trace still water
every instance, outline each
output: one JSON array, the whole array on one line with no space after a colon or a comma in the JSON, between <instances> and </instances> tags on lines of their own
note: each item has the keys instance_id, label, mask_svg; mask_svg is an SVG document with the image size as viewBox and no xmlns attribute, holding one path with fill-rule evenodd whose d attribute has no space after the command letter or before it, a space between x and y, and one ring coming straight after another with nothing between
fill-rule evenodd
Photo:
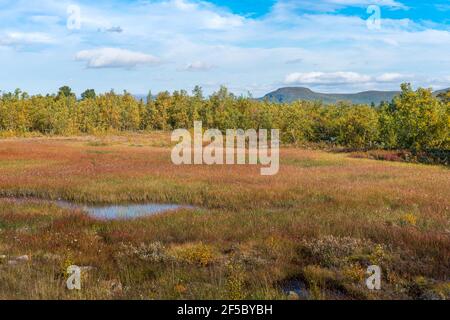
<instances>
[{"instance_id":1,"label":"still water","mask_svg":"<svg viewBox=\"0 0 450 320\"><path fill-rule=\"evenodd\" d=\"M154 204L155 203L136 205L110 205L98 206L82 205L61 201L56 202L60 207L72 209L79 209L85 211L94 218L111 220L116 219L129 219L149 216L185 208L190 208L186 206Z\"/></svg>"}]
</instances>

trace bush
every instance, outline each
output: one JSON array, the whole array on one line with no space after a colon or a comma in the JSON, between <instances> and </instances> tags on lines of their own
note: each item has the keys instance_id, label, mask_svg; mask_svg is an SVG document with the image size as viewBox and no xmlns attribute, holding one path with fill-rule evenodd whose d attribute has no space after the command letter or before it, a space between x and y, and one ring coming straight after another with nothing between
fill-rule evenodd
<instances>
[{"instance_id":1,"label":"bush","mask_svg":"<svg viewBox=\"0 0 450 320\"><path fill-rule=\"evenodd\" d=\"M185 244L171 248L170 253L176 260L189 264L197 265L203 267L205 267L211 264L216 260L217 256L216 252L212 246L206 245L202 243L189 243Z\"/></svg>"},{"instance_id":2,"label":"bush","mask_svg":"<svg viewBox=\"0 0 450 320\"><path fill-rule=\"evenodd\" d=\"M125 91L121 96L113 92L97 95L91 90L84 92L82 100L77 100L69 87L62 87L58 95L32 96L17 90L13 93L4 93L0 99L0 136L15 134L39 133L47 135L97 134L105 132L151 130L170 130L180 128L190 129L195 121L202 121L205 127L221 129L224 133L227 129L281 129L281 142L289 144L318 143L336 144L354 149L370 149L374 148L397 149L405 149L417 152L442 152L450 149L450 103L447 95L435 99L430 90L420 89L414 92L409 84L403 84L401 95L393 100L390 104L385 103L379 108L362 105L350 105L342 103L330 106L317 102L298 101L290 104L280 104L234 96L224 87L208 98L204 98L200 87L196 87L191 97L186 91L161 92L154 101L150 94L146 103L137 100Z\"/></svg>"},{"instance_id":3,"label":"bush","mask_svg":"<svg viewBox=\"0 0 450 320\"><path fill-rule=\"evenodd\" d=\"M450 127L450 111L449 104L445 104L433 96L431 90L421 89L413 91L410 84L403 84L401 96L395 98L390 107L383 109L383 117L392 127L388 130L392 136L388 137L384 136L389 145L395 140L395 147L418 151L430 149L447 149L450 147L449 143Z\"/></svg>"}]
</instances>

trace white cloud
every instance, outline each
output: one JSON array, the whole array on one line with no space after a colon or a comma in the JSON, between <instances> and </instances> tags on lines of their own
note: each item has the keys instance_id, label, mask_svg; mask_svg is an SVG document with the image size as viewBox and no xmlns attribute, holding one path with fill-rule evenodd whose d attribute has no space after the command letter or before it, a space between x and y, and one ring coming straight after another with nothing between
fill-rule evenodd
<instances>
[{"instance_id":1,"label":"white cloud","mask_svg":"<svg viewBox=\"0 0 450 320\"><path fill-rule=\"evenodd\" d=\"M331 12L340 9L348 7L367 7L371 5L376 5L381 7L385 7L393 9L408 9L408 7L398 1L392 0L319 0L321 1L313 0L278 0L274 7L275 9L274 11L278 13L284 13L288 11L296 10L311 11Z\"/></svg>"},{"instance_id":2,"label":"white cloud","mask_svg":"<svg viewBox=\"0 0 450 320\"><path fill-rule=\"evenodd\" d=\"M159 64L161 60L151 55L117 48L101 48L99 49L87 50L81 51L76 54L76 60L83 61L87 61L87 68L132 68L141 65L152 65Z\"/></svg>"},{"instance_id":3,"label":"white cloud","mask_svg":"<svg viewBox=\"0 0 450 320\"><path fill-rule=\"evenodd\" d=\"M393 83L397 85L403 82L413 80L415 77L409 74L393 73L386 73L376 76L362 74L354 72L333 72L329 73L323 72L310 72L308 73L292 73L287 75L285 79L285 84L294 85L292 84L301 85L327 86L344 85L362 85L360 86L388 83Z\"/></svg>"},{"instance_id":4,"label":"white cloud","mask_svg":"<svg viewBox=\"0 0 450 320\"><path fill-rule=\"evenodd\" d=\"M244 24L244 20L242 17L234 16L223 16L216 14L214 14L209 17L204 18L204 26L209 29L221 29L234 28L242 26Z\"/></svg>"},{"instance_id":5,"label":"white cloud","mask_svg":"<svg viewBox=\"0 0 450 320\"><path fill-rule=\"evenodd\" d=\"M197 4L191 3L187 1L183 0L173 0L172 2L175 8L176 8L183 11L192 11L197 9L198 8Z\"/></svg>"},{"instance_id":6,"label":"white cloud","mask_svg":"<svg viewBox=\"0 0 450 320\"><path fill-rule=\"evenodd\" d=\"M34 32L30 33L20 32L8 32L0 37L0 45L13 45L11 46L19 45L17 46L26 45L49 44L56 42L50 35L43 33Z\"/></svg>"},{"instance_id":7,"label":"white cloud","mask_svg":"<svg viewBox=\"0 0 450 320\"><path fill-rule=\"evenodd\" d=\"M399 73L384 73L379 75L373 74L365 74L354 72L310 72L306 73L294 73L288 74L285 78L284 85L301 85L314 89L340 93L349 91L354 92L359 92L369 90L398 90L401 83L409 82L416 86L429 87L438 89L450 86L450 77L445 76L432 78L422 75L407 74Z\"/></svg>"},{"instance_id":8,"label":"white cloud","mask_svg":"<svg viewBox=\"0 0 450 320\"><path fill-rule=\"evenodd\" d=\"M323 2L342 6L346 7L353 6L364 6L375 5L387 7L398 8L405 8L405 5L400 2L401 1L389 0L324 0L320 1Z\"/></svg>"},{"instance_id":9,"label":"white cloud","mask_svg":"<svg viewBox=\"0 0 450 320\"><path fill-rule=\"evenodd\" d=\"M379 82L393 82L398 83L406 80L412 78L412 76L408 75L401 74L397 73L385 73L375 78L376 81Z\"/></svg>"},{"instance_id":10,"label":"white cloud","mask_svg":"<svg viewBox=\"0 0 450 320\"><path fill-rule=\"evenodd\" d=\"M350 84L357 83L365 83L371 81L371 77L354 72L335 72L331 73L317 72L310 72L306 73L292 73L286 76L285 84L322 85Z\"/></svg>"},{"instance_id":11,"label":"white cloud","mask_svg":"<svg viewBox=\"0 0 450 320\"><path fill-rule=\"evenodd\" d=\"M29 45L33 50L13 51L6 47L0 68L12 70L24 65L35 65L35 75L17 75L16 80L0 83L4 86L22 86L25 81L38 88L42 87L39 70L55 70L44 80L54 86L70 72L80 87L86 86L85 70L78 64L67 62L77 52L77 60L84 61L89 68L132 68L137 66L157 64L159 60L155 56L172 63L164 64L160 69L167 81L152 78L152 91L189 88L197 82L229 85L239 94L251 87L256 97L268 89L285 85L287 80L294 84L301 82L310 87L321 87L330 91L377 89L397 90L400 82L412 78L415 85L428 85L434 79L443 79L450 67L450 31L446 25L425 23L421 20L383 18L381 30L368 30L364 14L366 5L377 4L383 7L383 17L388 17L387 10L407 8L398 0L279 0L273 10L266 15L257 17L240 15L202 0L146 0L126 2L117 0L92 2L78 1L81 8L82 28L73 32L66 29L68 0L44 0L37 2L26 0L0 0L9 4L0 11L0 30L16 30L26 35L31 29L42 37L0 37L0 46L8 41L12 47L20 47L17 43L56 43L50 49ZM129 90L143 92L148 91L149 73L139 69L125 77L122 70L100 73L90 81L90 86L108 90L112 87L126 86ZM345 7L358 7L362 16L336 11ZM203 71L196 74L176 71ZM80 51L94 46L101 49ZM112 48L133 48L133 51ZM216 63L221 68L212 68Z\"/></svg>"}]
</instances>

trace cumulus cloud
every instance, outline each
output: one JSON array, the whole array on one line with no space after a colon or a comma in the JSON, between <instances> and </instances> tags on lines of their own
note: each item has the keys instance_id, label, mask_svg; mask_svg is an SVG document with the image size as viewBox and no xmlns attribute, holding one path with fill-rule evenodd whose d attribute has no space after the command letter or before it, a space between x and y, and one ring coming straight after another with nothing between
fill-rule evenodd
<instances>
[{"instance_id":1,"label":"cumulus cloud","mask_svg":"<svg viewBox=\"0 0 450 320\"><path fill-rule=\"evenodd\" d=\"M151 55L117 48L99 48L101 49L85 50L81 51L76 54L76 60L81 61L87 61L87 68L132 68L141 65L153 65L158 64L161 62L158 58Z\"/></svg>"},{"instance_id":2,"label":"cumulus cloud","mask_svg":"<svg viewBox=\"0 0 450 320\"><path fill-rule=\"evenodd\" d=\"M244 20L242 17L231 15L223 16L218 14L214 14L208 17L205 17L204 22L204 26L209 29L221 29L234 28L242 26L244 24Z\"/></svg>"},{"instance_id":3,"label":"cumulus cloud","mask_svg":"<svg viewBox=\"0 0 450 320\"><path fill-rule=\"evenodd\" d=\"M47 44L51 44L55 42L55 41L50 35L43 33L34 32L30 33L20 32L9 32L0 37L0 45L28 45Z\"/></svg>"},{"instance_id":4,"label":"cumulus cloud","mask_svg":"<svg viewBox=\"0 0 450 320\"><path fill-rule=\"evenodd\" d=\"M375 78L376 81L379 82L393 82L397 83L413 77L411 75L407 75L396 73L385 73Z\"/></svg>"},{"instance_id":5,"label":"cumulus cloud","mask_svg":"<svg viewBox=\"0 0 450 320\"><path fill-rule=\"evenodd\" d=\"M315 0L279 0L275 6L275 11L282 12L292 10L317 11L326 12L330 12L335 11L339 9L350 7L367 7L371 5L377 5L381 7L385 7L393 9L408 9L408 7L398 1L392 0L323 0L319 1Z\"/></svg>"},{"instance_id":6,"label":"cumulus cloud","mask_svg":"<svg viewBox=\"0 0 450 320\"><path fill-rule=\"evenodd\" d=\"M178 10L180 14L184 15L188 14L197 16L198 19L196 21L201 24L203 28L210 29L224 29L238 27L244 24L245 19L239 15L232 14L228 12L220 11L219 12L218 8L211 5L206 2L196 2L185 0L174 0L166 2L168 6L172 6L172 13L173 9ZM196 19L188 19L188 21L193 21Z\"/></svg>"},{"instance_id":7,"label":"cumulus cloud","mask_svg":"<svg viewBox=\"0 0 450 320\"><path fill-rule=\"evenodd\" d=\"M157 57L174 62L161 67L167 81L155 80L152 89L161 90L191 87L192 74L174 74L178 71L203 71L196 80L206 82L218 80L234 88L237 93L244 93L257 78L260 83L252 87L255 95L265 94L265 86L278 87L288 83L339 91L343 89L379 89L396 90L400 82L412 78L402 77L403 73L414 73L414 85L424 85L448 75L450 64L450 30L440 21L426 24L424 19L432 19L428 13L418 13L415 6L409 19L401 12L402 20L387 11L406 8L402 0L277 0L271 12L261 16L241 15L207 1L193 0L123 1L116 0L95 2L79 1L82 11L82 29L71 32L67 30L65 22L67 18L67 1L49 0L34 2L27 0L6 0L10 5L2 7L0 15L0 34L0 46L20 47L18 43L48 43L57 38L51 49L45 51L46 59L32 61L24 52L18 52L14 60L9 58L9 49L0 51L5 52L2 68L19 69L18 66L39 64L44 72L58 63L61 70L83 72L83 68L75 68L66 60L77 52L77 60L84 61L89 68L130 68L158 63ZM125 81L121 69L115 71L115 77L99 73L91 85L104 89L126 85L129 90L147 92L145 86L150 75L143 69L127 75L131 77ZM383 21L381 30L368 30L364 8L371 3L383 6ZM21 35L1 36L12 29L25 33L31 29L37 33L32 37ZM53 86L60 81L58 73L48 75L47 82ZM36 87L42 86L37 72L33 75L28 74L23 78L30 81L36 76ZM201 61L220 63L220 69L211 71L213 66ZM140 53L110 48L137 48ZM345 7L353 7L359 10L338 11ZM101 49L80 51L93 45ZM33 46L35 53L44 46ZM79 80L83 88L86 82ZM444 86L449 86L441 79Z\"/></svg>"},{"instance_id":8,"label":"cumulus cloud","mask_svg":"<svg viewBox=\"0 0 450 320\"><path fill-rule=\"evenodd\" d=\"M330 73L318 72L310 72L306 73L292 73L286 76L285 83L288 84L297 84L320 85L332 85L341 84L364 83L368 82L372 79L370 76L364 75L354 72L334 72Z\"/></svg>"},{"instance_id":9,"label":"cumulus cloud","mask_svg":"<svg viewBox=\"0 0 450 320\"><path fill-rule=\"evenodd\" d=\"M411 80L415 76L406 74L394 73L386 73L376 76L362 74L355 72L333 72L329 73L323 72L309 72L307 73L292 73L287 75L285 79L285 84L310 85L321 85L325 86L357 84L362 85L380 83L394 83L398 84L402 82Z\"/></svg>"}]
</instances>

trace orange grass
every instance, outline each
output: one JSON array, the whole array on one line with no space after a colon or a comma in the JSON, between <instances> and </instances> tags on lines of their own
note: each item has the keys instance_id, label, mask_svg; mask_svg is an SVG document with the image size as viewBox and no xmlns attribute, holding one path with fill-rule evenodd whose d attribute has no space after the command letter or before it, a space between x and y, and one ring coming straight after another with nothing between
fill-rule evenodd
<instances>
[{"instance_id":1,"label":"orange grass","mask_svg":"<svg viewBox=\"0 0 450 320\"><path fill-rule=\"evenodd\" d=\"M34 198L25 202L8 199L0 200L0 255L13 256L28 254L33 258L27 264L11 267L0 260L0 298L71 298L76 299L145 298L225 298L284 299L288 296L281 288L292 279L302 280L313 293L321 290L320 297L361 299L446 297L450 275L450 172L444 167L382 162L351 158L346 154L336 154L292 148L282 148L280 173L271 177L262 177L257 166L175 166L170 162L170 136L161 132L149 135L130 135L96 138L92 137L13 139L0 141L0 195L4 197ZM61 209L38 199L63 199L81 202L108 203L152 202L190 204L202 208L129 221L97 221L80 212ZM87 287L79 293L68 292L64 287L64 266L69 262L80 265L91 265L97 268L86 282ZM384 291L377 293L369 292L355 275L350 281L345 275L366 268L375 259L384 268ZM329 236L336 247L329 249L334 261L308 251L308 244ZM368 243L367 247L354 247L351 256L338 256L339 248L347 237ZM150 261L143 258L148 250L162 258ZM111 280L123 284L119 293L111 289ZM382 247L383 257L376 259L378 245ZM318 289L314 277L329 277L321 280ZM203 263L189 265L189 259Z\"/></svg>"}]
</instances>

